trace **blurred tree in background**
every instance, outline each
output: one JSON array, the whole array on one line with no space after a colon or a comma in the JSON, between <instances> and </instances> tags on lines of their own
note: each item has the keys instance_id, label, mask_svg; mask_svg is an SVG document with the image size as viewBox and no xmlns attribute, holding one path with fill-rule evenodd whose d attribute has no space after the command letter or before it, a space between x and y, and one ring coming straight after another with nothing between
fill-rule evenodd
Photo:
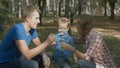
<instances>
[{"instance_id":1,"label":"blurred tree in background","mask_svg":"<svg viewBox=\"0 0 120 68\"><path fill-rule=\"evenodd\" d=\"M55 18L55 20L60 17L66 17L70 19L72 25L73 23L74 17L84 13L84 14L99 15L110 16L108 17L114 18L115 15L120 15L120 1L118 0L0 0L0 21L3 21L3 25L4 24L8 22L13 24L17 21L21 19L21 11L25 6L30 5L34 5L40 8L41 10L41 15L40 13L41 18L40 16L41 25L45 23L42 22L42 18L45 17L53 17L54 20Z\"/></svg>"},{"instance_id":2,"label":"blurred tree in background","mask_svg":"<svg viewBox=\"0 0 120 68\"><path fill-rule=\"evenodd\" d=\"M7 19L11 17L9 16L13 16L10 14L12 14L9 10L8 8L9 6L7 1L5 0L0 0L0 25L5 24L3 23L11 21Z\"/></svg>"}]
</instances>

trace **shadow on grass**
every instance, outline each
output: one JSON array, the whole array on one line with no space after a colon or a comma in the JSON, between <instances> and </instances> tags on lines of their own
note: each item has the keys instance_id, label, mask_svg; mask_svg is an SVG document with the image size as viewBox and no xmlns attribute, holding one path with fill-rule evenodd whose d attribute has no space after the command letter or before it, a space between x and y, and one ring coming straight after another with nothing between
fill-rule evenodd
<instances>
[{"instance_id":1,"label":"shadow on grass","mask_svg":"<svg viewBox=\"0 0 120 68\"><path fill-rule=\"evenodd\" d=\"M120 50L120 39L108 36L104 36L104 39L112 55L114 61L117 67L118 68L120 67L120 52L119 54Z\"/></svg>"}]
</instances>

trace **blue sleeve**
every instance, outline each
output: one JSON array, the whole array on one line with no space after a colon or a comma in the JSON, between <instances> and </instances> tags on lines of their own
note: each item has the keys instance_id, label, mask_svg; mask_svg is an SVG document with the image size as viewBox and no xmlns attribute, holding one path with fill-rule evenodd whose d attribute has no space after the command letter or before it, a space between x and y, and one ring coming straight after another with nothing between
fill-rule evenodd
<instances>
[{"instance_id":1,"label":"blue sleeve","mask_svg":"<svg viewBox=\"0 0 120 68\"><path fill-rule=\"evenodd\" d=\"M69 44L73 46L74 48L75 46L75 44L72 37L69 35L65 36L68 38L69 42Z\"/></svg>"},{"instance_id":2,"label":"blue sleeve","mask_svg":"<svg viewBox=\"0 0 120 68\"><path fill-rule=\"evenodd\" d=\"M13 39L16 40L25 40L26 36L26 34L24 28L19 25L17 25L12 28L14 32L14 34Z\"/></svg>"},{"instance_id":3,"label":"blue sleeve","mask_svg":"<svg viewBox=\"0 0 120 68\"><path fill-rule=\"evenodd\" d=\"M31 38L34 39L38 37L37 31L35 29L32 34L33 37Z\"/></svg>"},{"instance_id":4,"label":"blue sleeve","mask_svg":"<svg viewBox=\"0 0 120 68\"><path fill-rule=\"evenodd\" d=\"M75 44L72 37L71 36L70 43L73 47L75 47Z\"/></svg>"}]
</instances>

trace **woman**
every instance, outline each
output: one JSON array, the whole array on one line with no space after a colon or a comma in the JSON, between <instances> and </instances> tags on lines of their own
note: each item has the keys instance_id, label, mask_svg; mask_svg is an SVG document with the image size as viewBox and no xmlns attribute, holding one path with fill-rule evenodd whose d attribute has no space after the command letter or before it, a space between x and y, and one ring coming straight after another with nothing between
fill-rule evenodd
<instances>
[{"instance_id":1,"label":"woman","mask_svg":"<svg viewBox=\"0 0 120 68\"><path fill-rule=\"evenodd\" d=\"M64 43L62 43L62 47L63 49L67 49L70 50L80 58L82 59L78 61L77 64L77 68L116 68L113 61L112 56L111 56L107 46L104 41L102 37L96 32L91 29L93 29L92 20L90 16L85 14L82 14L82 16L81 14L77 20L77 29L81 36L81 39L83 39L84 47L84 51L86 52L82 53L82 52L77 50L77 49L72 47L68 44Z\"/></svg>"}]
</instances>

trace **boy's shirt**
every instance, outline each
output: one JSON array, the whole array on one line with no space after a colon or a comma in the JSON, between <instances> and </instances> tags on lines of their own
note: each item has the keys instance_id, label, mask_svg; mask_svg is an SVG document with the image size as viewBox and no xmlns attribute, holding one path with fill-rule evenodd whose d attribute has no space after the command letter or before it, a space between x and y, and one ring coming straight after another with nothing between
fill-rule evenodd
<instances>
[{"instance_id":1,"label":"boy's shirt","mask_svg":"<svg viewBox=\"0 0 120 68\"><path fill-rule=\"evenodd\" d=\"M63 37L60 33L56 34L55 35L56 40L55 44L56 42L54 49L55 49L54 54L54 58L57 60L65 60L70 58L72 54L72 52L68 50L63 50L61 47L61 42L64 42L69 44L73 46L74 48L74 42L71 36L66 32L66 33Z\"/></svg>"}]
</instances>

